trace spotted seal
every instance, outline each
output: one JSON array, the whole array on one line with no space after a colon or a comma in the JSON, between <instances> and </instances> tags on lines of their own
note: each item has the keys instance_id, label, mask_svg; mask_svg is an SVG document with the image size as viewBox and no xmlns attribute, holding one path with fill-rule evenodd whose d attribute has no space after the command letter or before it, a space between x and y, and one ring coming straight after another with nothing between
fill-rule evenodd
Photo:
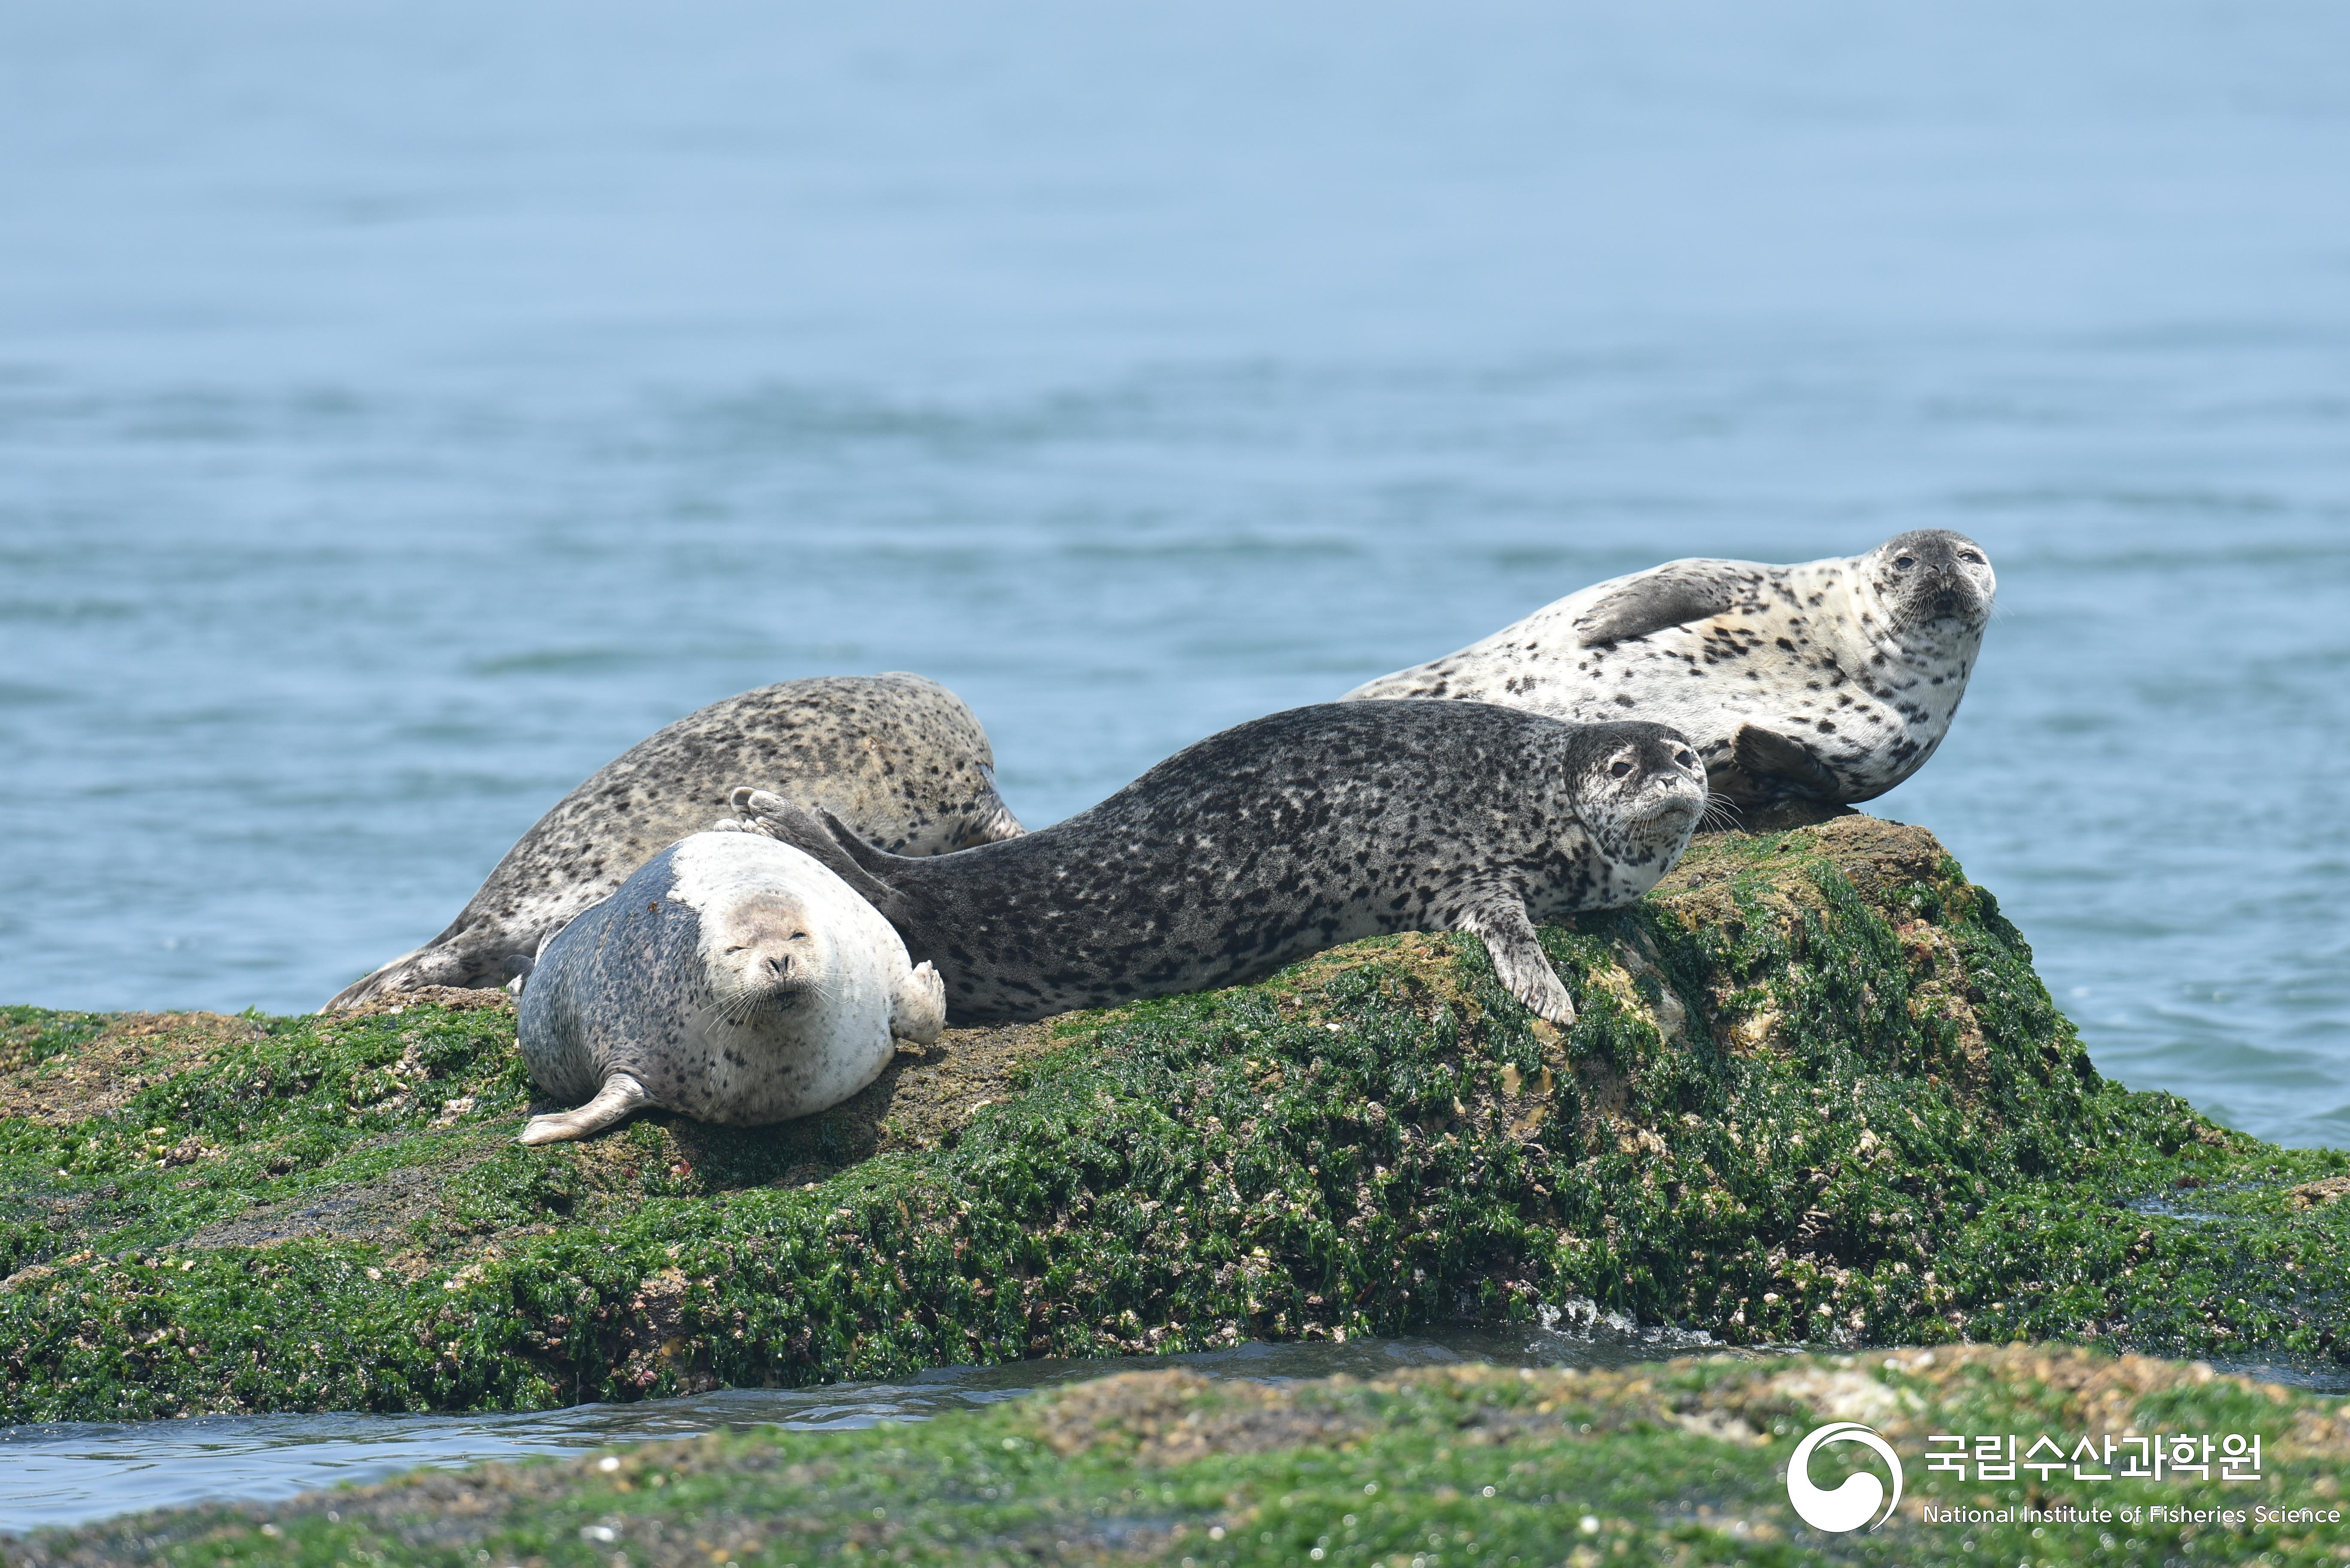
<instances>
[{"instance_id":1,"label":"spotted seal","mask_svg":"<svg viewBox=\"0 0 2350 1568\"><path fill-rule=\"evenodd\" d=\"M1701 763L1679 734L1648 722L1577 725L1509 708L1470 702L1318 704L1250 722L1193 744L1088 811L1021 838L928 860L875 852L843 824L757 791L734 796L743 825L797 845L826 861L892 922L913 955L937 964L955 1022L1022 1021L1075 1009L1246 982L1299 959L1363 937L1405 930L1467 929L1482 939L1504 987L1544 1019L1572 1022L1575 1006L1537 942L1534 922L1636 899L1679 858L1705 802Z\"/></svg>"},{"instance_id":2,"label":"spotted seal","mask_svg":"<svg viewBox=\"0 0 2350 1568\"><path fill-rule=\"evenodd\" d=\"M892 1056L897 1037L931 1044L943 1027L946 1004L933 967L911 964L897 931L834 873L792 846L736 831L687 836L634 872L615 894L577 917L547 940L524 986L518 1010L517 1038L535 1083L579 1108L532 1118L520 1136L525 1145L588 1137L650 1104L723 1125L762 1125L826 1110L871 1084Z\"/></svg>"},{"instance_id":3,"label":"spotted seal","mask_svg":"<svg viewBox=\"0 0 2350 1568\"><path fill-rule=\"evenodd\" d=\"M1980 649L1997 585L1986 551L1968 537L1944 529L1905 532L1861 556L1782 566L1713 559L1682 559L1585 588L1452 655L1366 683L1346 700L1451 698L1511 705L1579 722L1637 716L1669 725L1688 736L1705 760L1712 794L1732 803L1766 805L1794 798L1845 805L1881 795L1915 773L1938 748L1959 705Z\"/></svg>"},{"instance_id":4,"label":"spotted seal","mask_svg":"<svg viewBox=\"0 0 2350 1568\"><path fill-rule=\"evenodd\" d=\"M510 849L457 918L427 946L394 960L331 998L328 1009L346 1009L381 992L434 985L481 987L504 984L550 932L612 891L662 847L709 825L738 784L761 784L796 801L827 805L872 845L905 856L934 855L1020 835L1022 828L995 790L990 743L975 715L946 687L919 675L895 672L869 677L821 677L766 686L710 705L653 733L573 789Z\"/></svg>"}]
</instances>

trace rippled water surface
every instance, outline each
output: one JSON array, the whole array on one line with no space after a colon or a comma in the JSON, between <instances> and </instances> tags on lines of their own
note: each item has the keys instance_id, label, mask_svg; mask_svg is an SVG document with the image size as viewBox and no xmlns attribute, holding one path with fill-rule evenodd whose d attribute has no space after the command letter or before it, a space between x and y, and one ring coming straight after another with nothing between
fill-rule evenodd
<instances>
[{"instance_id":1,"label":"rippled water surface","mask_svg":"<svg viewBox=\"0 0 2350 1568\"><path fill-rule=\"evenodd\" d=\"M2106 1071L2285 1141L2350 1144L2350 11L2316 0L1892 8L1860 4L1028 6L223 2L0 6L0 998L63 1006L301 1009L443 924L508 843L569 785L661 722L750 685L817 672L919 669L961 691L991 728L1011 803L1034 826L1077 810L1191 739L1450 649L1595 578L1686 554L1788 559L1856 551L1908 526L1955 525L1992 550L2003 611L1943 753L1877 809L1930 825L2003 902Z\"/></svg>"}]
</instances>

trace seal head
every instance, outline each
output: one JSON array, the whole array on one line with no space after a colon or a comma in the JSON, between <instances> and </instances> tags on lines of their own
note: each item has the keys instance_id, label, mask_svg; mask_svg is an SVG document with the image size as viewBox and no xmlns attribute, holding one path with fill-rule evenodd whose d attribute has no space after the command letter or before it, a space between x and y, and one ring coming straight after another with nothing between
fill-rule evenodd
<instances>
[{"instance_id":1,"label":"seal head","mask_svg":"<svg viewBox=\"0 0 2350 1568\"><path fill-rule=\"evenodd\" d=\"M783 890L762 890L742 895L703 913L703 951L716 999L712 1005L716 1020L741 1025L756 1017L786 1014L812 992L820 992L835 963L830 942L816 940L817 924L800 899Z\"/></svg>"},{"instance_id":2,"label":"seal head","mask_svg":"<svg viewBox=\"0 0 2350 1568\"><path fill-rule=\"evenodd\" d=\"M1905 646L1938 639L1979 642L1991 617L1997 582L1987 555L1972 539L1950 530L1930 529L1902 533L1860 557L1860 576L1881 606L1895 641Z\"/></svg>"},{"instance_id":3,"label":"seal head","mask_svg":"<svg viewBox=\"0 0 2350 1568\"><path fill-rule=\"evenodd\" d=\"M1655 725L1592 726L1579 741L1571 770L1580 819L1606 858L1633 879L1654 865L1659 869L1638 891L1651 885L1681 856L1708 804L1703 766L1692 748L1678 733Z\"/></svg>"}]
</instances>

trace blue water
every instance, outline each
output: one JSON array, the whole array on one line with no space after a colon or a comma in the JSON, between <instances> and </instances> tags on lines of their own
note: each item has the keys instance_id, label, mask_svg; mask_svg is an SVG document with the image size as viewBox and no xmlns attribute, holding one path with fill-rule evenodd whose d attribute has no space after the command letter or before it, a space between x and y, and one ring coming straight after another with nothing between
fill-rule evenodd
<instances>
[{"instance_id":1,"label":"blue water","mask_svg":"<svg viewBox=\"0 0 2350 1568\"><path fill-rule=\"evenodd\" d=\"M1082 807L1191 739L1461 646L1578 585L1670 556L1843 555L1914 525L1956 525L1991 547L2003 588L1979 677L1941 755L1877 809L1932 826L2018 921L2105 1071L2286 1142L2350 1144L2350 11L2334 4L1577 4L794 6L782 4L0 4L0 999L69 1006L301 1010L444 923L505 846L569 785L661 722L739 689L807 673L917 669L953 685L990 726L1011 804L1034 826Z\"/></svg>"}]
</instances>

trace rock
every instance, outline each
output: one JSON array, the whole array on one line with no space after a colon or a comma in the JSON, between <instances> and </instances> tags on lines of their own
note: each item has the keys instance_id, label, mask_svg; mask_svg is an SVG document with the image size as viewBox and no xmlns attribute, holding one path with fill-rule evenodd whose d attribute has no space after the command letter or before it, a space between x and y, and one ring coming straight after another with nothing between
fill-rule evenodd
<instances>
[{"instance_id":1,"label":"rock","mask_svg":"<svg viewBox=\"0 0 2350 1568\"><path fill-rule=\"evenodd\" d=\"M501 993L407 1002L366 1017L112 1019L12 1008L0 1024L0 1355L11 1369L0 1420L101 1418L217 1409L506 1407L901 1373L926 1366L1400 1332L1460 1316L1533 1320L1580 1297L1625 1318L1730 1342L1858 1345L2061 1337L2179 1355L2334 1357L2350 1206L2291 1197L2350 1175L2341 1152L2277 1149L2215 1126L2172 1096L2134 1094L2102 1079L2034 974L2022 939L1924 830L1847 814L1776 834L1709 833L1648 900L1544 934L1582 1016L1561 1033L1501 992L1475 940L1411 934L1338 949L1257 985L1001 1030L955 1032L834 1112L773 1129L721 1129L655 1114L588 1143L523 1150L510 1141L530 1102Z\"/></svg>"},{"instance_id":2,"label":"rock","mask_svg":"<svg viewBox=\"0 0 2350 1568\"><path fill-rule=\"evenodd\" d=\"M2336 1202L2350 1193L2350 1176L2337 1176L2309 1182L2291 1189L2290 1195L2294 1209L2305 1209L2324 1206Z\"/></svg>"},{"instance_id":3,"label":"rock","mask_svg":"<svg viewBox=\"0 0 2350 1568\"><path fill-rule=\"evenodd\" d=\"M1567 1564L1877 1562L1894 1563L2334 1563L2343 1536L2339 1476L2350 1458L2350 1425L2333 1401L2172 1362L2036 1345L1876 1352L1865 1356L1687 1360L1599 1372L1461 1366L1275 1385L1170 1369L1113 1375L914 1424L837 1433L776 1430L640 1444L615 1453L410 1476L274 1503L150 1513L10 1542L8 1561L30 1567L197 1561L430 1563L537 1559L703 1565L723 1563L1464 1563ZM2126 1430L2262 1438L2256 1474L2074 1480L2064 1467L1995 1489L1928 1444L1929 1436L2054 1435L2115 1438L2127 1467ZM1792 1509L1784 1474L1804 1433L1835 1419L1866 1418L1892 1445L1905 1469L1902 1501L1877 1528L1838 1538L1810 1530ZM1847 1464L1882 1476L1883 1464L1856 1447L1812 1459L1814 1484L1833 1485Z\"/></svg>"}]
</instances>

